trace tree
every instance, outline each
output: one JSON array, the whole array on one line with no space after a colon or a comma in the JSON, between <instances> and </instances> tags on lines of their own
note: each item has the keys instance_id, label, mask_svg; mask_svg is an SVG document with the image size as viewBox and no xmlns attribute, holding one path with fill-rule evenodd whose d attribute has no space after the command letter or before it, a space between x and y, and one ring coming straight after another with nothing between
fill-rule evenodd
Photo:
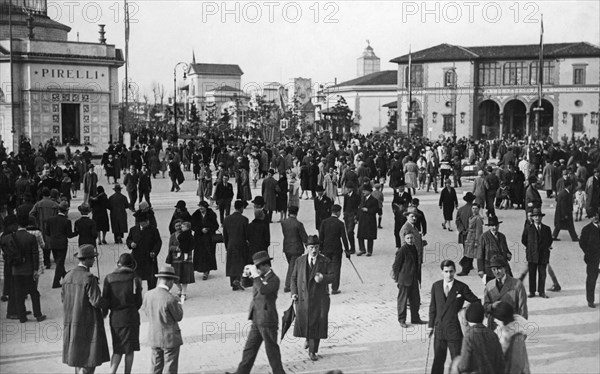
<instances>
[{"instance_id":1,"label":"tree","mask_svg":"<svg viewBox=\"0 0 600 374\"><path fill-rule=\"evenodd\" d=\"M160 102L160 107L162 108L166 91L165 86L162 84L156 81L155 80L152 84L152 91L154 98L154 105L156 105Z\"/></svg>"},{"instance_id":2,"label":"tree","mask_svg":"<svg viewBox=\"0 0 600 374\"><path fill-rule=\"evenodd\" d=\"M190 113L189 118L190 122L194 123L198 123L199 122L199 118L197 108L194 102L191 102L190 109Z\"/></svg>"},{"instance_id":3,"label":"tree","mask_svg":"<svg viewBox=\"0 0 600 374\"><path fill-rule=\"evenodd\" d=\"M386 128L388 133L396 133L398 127L397 122L397 111L391 110L388 113L389 120L387 125Z\"/></svg>"},{"instance_id":4,"label":"tree","mask_svg":"<svg viewBox=\"0 0 600 374\"><path fill-rule=\"evenodd\" d=\"M351 128L354 124L352 116L353 116L353 111L349 109L348 105L344 97L338 94L338 99L336 105L332 107L332 111L334 114L332 120L333 127L337 129L342 128L345 132L349 132Z\"/></svg>"}]
</instances>

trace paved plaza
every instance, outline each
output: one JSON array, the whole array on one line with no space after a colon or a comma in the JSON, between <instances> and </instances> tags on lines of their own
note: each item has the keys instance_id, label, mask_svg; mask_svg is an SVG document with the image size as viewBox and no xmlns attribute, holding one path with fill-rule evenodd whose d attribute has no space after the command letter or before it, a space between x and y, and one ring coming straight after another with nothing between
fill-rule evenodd
<instances>
[{"instance_id":1,"label":"paved plaza","mask_svg":"<svg viewBox=\"0 0 600 374\"><path fill-rule=\"evenodd\" d=\"M390 206L393 191L386 187L382 228L378 233L373 257L351 257L364 281L360 282L347 259L342 260L341 294L331 296L329 338L321 343L320 360L312 363L303 347L303 340L291 337L291 330L281 345L283 365L288 373L323 373L334 368L349 373L424 373L429 348L429 372L433 358L433 351L426 336L426 325L400 329L396 314L397 287L389 275L395 252L393 231L394 221ZM571 242L566 231L561 231L559 242L555 242L550 261L562 286L562 291L555 293L549 292L550 299L528 298L529 318L527 346L532 373L600 373L600 311L587 306L585 298L585 266L582 252L576 243ZM217 249L218 269L205 282L197 272L196 283L189 286L181 327L184 340L180 356L180 373L222 373L235 370L240 359L250 325L247 317L252 291L232 292L225 274L225 249L221 243ZM0 372L5 373L71 373L74 369L62 364L62 307L59 290L50 289L54 268L42 274L39 287L43 312L49 318L41 323L6 320L6 303L1 304ZM457 231L441 230L442 215L438 205L439 194L416 191L428 221L428 230L423 269L421 319L428 320L431 284L441 278L439 263L444 259L459 260L463 253L457 243ZM191 214L195 211L198 200L195 194L196 184L191 173L185 172L186 180L180 193L171 193L169 179L156 179L151 197L163 243L158 264L165 262L168 237L167 227L177 200L185 200ZM519 243L525 216L523 210L500 210L496 213L503 223L499 230L506 234L513 258L510 264L516 276L527 267L524 247ZM271 230L273 269L283 280L288 264L282 253L282 235L279 223L272 223ZM108 244L100 247L99 270L101 279L114 268L119 255L128 249L123 245ZM141 351L136 353L133 372L146 374L150 369L150 347L145 344L148 326L145 314L141 311ZM309 234L315 234L313 200L302 200L299 215ZM467 283L478 297L483 298L483 285L473 271L470 276L459 279ZM543 199L544 222L552 227L554 212L553 199ZM261 348L253 372L266 373L270 372L265 352ZM291 305L290 295L280 289L277 304L280 314ZM69 218L74 221L79 215L76 208L82 201L82 194L72 202ZM75 266L76 237L68 254L67 270ZM97 373L109 373L109 363L97 368ZM464 187L456 190L460 195L471 187L471 183L464 183ZM578 233L587 221L574 223ZM245 214L251 221L252 208L247 208ZM108 318L105 325L111 348ZM252 191L254 196L260 193L260 185ZM134 224L133 216L129 213L129 226ZM103 176L100 183L107 187L106 180ZM109 243L114 243L113 236L108 234ZM275 212L273 220L280 218Z\"/></svg>"}]
</instances>

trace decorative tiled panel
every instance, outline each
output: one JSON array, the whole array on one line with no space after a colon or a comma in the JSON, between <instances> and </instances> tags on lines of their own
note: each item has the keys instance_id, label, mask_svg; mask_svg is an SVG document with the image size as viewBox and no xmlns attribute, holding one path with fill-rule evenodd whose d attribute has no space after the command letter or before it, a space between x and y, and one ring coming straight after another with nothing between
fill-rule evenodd
<instances>
[{"instance_id":1,"label":"decorative tiled panel","mask_svg":"<svg viewBox=\"0 0 600 374\"><path fill-rule=\"evenodd\" d=\"M84 102L89 102L90 100L90 95L88 94L82 94L81 97L81 101Z\"/></svg>"}]
</instances>

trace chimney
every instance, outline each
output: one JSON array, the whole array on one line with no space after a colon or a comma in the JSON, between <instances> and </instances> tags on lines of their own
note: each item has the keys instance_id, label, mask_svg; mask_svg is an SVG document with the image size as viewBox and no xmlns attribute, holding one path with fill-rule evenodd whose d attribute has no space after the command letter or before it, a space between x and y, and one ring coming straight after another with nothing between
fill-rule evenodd
<instances>
[{"instance_id":1,"label":"chimney","mask_svg":"<svg viewBox=\"0 0 600 374\"><path fill-rule=\"evenodd\" d=\"M105 32L104 27L105 29L105 25L104 24L100 24L99 27L99 40L100 44L106 44Z\"/></svg>"}]
</instances>

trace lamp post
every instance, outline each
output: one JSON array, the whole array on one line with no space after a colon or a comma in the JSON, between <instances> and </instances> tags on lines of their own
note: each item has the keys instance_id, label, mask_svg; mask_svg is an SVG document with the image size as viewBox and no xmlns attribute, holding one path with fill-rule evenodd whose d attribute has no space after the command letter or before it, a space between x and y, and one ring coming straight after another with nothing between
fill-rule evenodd
<instances>
[{"instance_id":1,"label":"lamp post","mask_svg":"<svg viewBox=\"0 0 600 374\"><path fill-rule=\"evenodd\" d=\"M186 79L186 72L189 66L187 63L183 62L178 62L175 66L173 71L174 83L174 90L173 107L174 125L176 130L177 128L177 98L176 100L177 92L176 75L176 71L178 66L183 65L185 70L183 75L183 79Z\"/></svg>"}]
</instances>

